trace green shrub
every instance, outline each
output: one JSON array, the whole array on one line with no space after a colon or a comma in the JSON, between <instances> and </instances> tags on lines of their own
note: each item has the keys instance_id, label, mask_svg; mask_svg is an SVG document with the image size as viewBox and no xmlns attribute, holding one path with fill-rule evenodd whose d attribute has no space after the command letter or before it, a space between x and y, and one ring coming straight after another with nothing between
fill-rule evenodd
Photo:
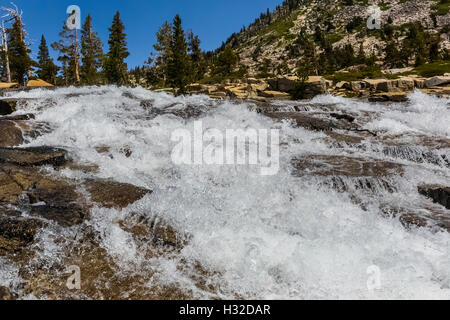
<instances>
[{"instance_id":1,"label":"green shrub","mask_svg":"<svg viewBox=\"0 0 450 320\"><path fill-rule=\"evenodd\" d=\"M346 81L348 82L361 80L367 78L371 79L376 78L389 78L394 79L399 77L395 75L391 75L383 74L379 66L368 66L359 71L345 72L337 72L331 75L324 76L326 78L338 82L342 81Z\"/></svg>"},{"instance_id":2,"label":"green shrub","mask_svg":"<svg viewBox=\"0 0 450 320\"><path fill-rule=\"evenodd\" d=\"M437 61L435 62L426 64L416 67L415 70L416 73L423 77L427 77L440 76L446 73L450 73L450 61Z\"/></svg>"},{"instance_id":3,"label":"green shrub","mask_svg":"<svg viewBox=\"0 0 450 320\"><path fill-rule=\"evenodd\" d=\"M450 10L450 0L436 0L434 1L438 2L433 8L435 11L437 15L446 15Z\"/></svg>"}]
</instances>

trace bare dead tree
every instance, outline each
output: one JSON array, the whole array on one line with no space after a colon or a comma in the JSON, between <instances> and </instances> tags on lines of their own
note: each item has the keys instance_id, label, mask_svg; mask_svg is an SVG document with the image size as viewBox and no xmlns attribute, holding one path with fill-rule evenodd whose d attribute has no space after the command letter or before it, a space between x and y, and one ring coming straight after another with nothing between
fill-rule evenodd
<instances>
[{"instance_id":1,"label":"bare dead tree","mask_svg":"<svg viewBox=\"0 0 450 320\"><path fill-rule=\"evenodd\" d=\"M22 26L23 26L22 19L23 11L18 9L17 5L12 2L11 1L11 6L12 4L13 8L2 7L2 10L6 12L6 14L1 18L10 18L6 21L13 21L11 20L19 21ZM25 42L25 30L26 29L22 28L20 36L21 37L21 41Z\"/></svg>"},{"instance_id":2,"label":"bare dead tree","mask_svg":"<svg viewBox=\"0 0 450 320\"><path fill-rule=\"evenodd\" d=\"M26 31L22 19L23 11L19 9L15 3L11 2L11 7L3 7L0 9L6 13L1 17L8 22L14 21L21 26L19 35L22 42L26 45L25 42ZM7 37L7 33L4 25L4 21L2 20L2 24L1 28L3 36L2 40L4 44L3 48L6 54L6 71L9 83L11 81L11 76L9 60L8 51ZM32 76L32 71L28 69L28 77Z\"/></svg>"},{"instance_id":3,"label":"bare dead tree","mask_svg":"<svg viewBox=\"0 0 450 320\"><path fill-rule=\"evenodd\" d=\"M2 48L5 58L5 71L8 84L12 82L11 77L10 67L9 58L8 48L7 35L6 30L4 25L4 21L2 20L1 30L2 36L2 40L1 38L2 44Z\"/></svg>"}]
</instances>

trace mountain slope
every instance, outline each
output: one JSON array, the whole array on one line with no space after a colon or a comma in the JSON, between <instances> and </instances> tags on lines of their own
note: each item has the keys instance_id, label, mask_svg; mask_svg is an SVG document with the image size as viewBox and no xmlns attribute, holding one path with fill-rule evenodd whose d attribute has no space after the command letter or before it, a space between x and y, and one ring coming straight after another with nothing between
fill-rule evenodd
<instances>
[{"instance_id":1,"label":"mountain slope","mask_svg":"<svg viewBox=\"0 0 450 320\"><path fill-rule=\"evenodd\" d=\"M446 0L386 0L382 1L354 0L287 0L273 12L263 14L251 25L247 28L243 28L240 33L234 34L224 44L233 48L239 53L241 63L247 67L251 76L262 72L278 74L284 74L293 72L302 54L301 50L292 50L292 46L296 43L299 33L303 30L308 37L313 37L320 31L333 48L351 45L356 54L362 48L366 56L374 55L379 61L386 57L386 48L389 41L395 41L401 48L401 41L406 37L408 26L419 21L425 32L439 37L439 53L450 50L450 15L449 11L450 1ZM382 30L368 30L366 23L370 15L368 8L373 5L377 5L381 10L381 20ZM384 31L386 27L393 31L392 39L387 39ZM316 42L318 54L324 49Z\"/></svg>"}]
</instances>

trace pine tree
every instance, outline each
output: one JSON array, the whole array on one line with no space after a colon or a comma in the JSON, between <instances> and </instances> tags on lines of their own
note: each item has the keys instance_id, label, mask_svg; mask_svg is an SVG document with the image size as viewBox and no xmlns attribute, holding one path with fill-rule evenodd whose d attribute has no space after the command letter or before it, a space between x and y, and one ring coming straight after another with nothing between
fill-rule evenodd
<instances>
[{"instance_id":1,"label":"pine tree","mask_svg":"<svg viewBox=\"0 0 450 320\"><path fill-rule=\"evenodd\" d=\"M440 37L438 36L430 36L429 39L429 60L432 62L439 60L441 58L440 53L440 49L439 51L440 45Z\"/></svg>"},{"instance_id":2,"label":"pine tree","mask_svg":"<svg viewBox=\"0 0 450 320\"><path fill-rule=\"evenodd\" d=\"M20 17L15 19L15 20L11 28L7 30L8 36L8 52L10 63L10 67L13 80L25 86L26 77L32 69L33 62L29 55L31 52L31 50L27 48L24 37L24 32L22 22Z\"/></svg>"},{"instance_id":3,"label":"pine tree","mask_svg":"<svg viewBox=\"0 0 450 320\"><path fill-rule=\"evenodd\" d=\"M79 47L79 42L77 41L76 30L72 30L68 29L66 23L64 22L62 30L59 35L61 39L59 41L52 44L51 47L55 50L60 52L60 56L58 58L62 65L62 69L65 85L71 85L79 83L79 61L78 52L80 52Z\"/></svg>"},{"instance_id":4,"label":"pine tree","mask_svg":"<svg viewBox=\"0 0 450 320\"><path fill-rule=\"evenodd\" d=\"M385 50L386 54L385 61L388 65L394 68L399 68L403 67L405 62L407 63L402 56L400 51L398 49L398 45L393 41L395 40L391 40L391 41L387 43Z\"/></svg>"},{"instance_id":5,"label":"pine tree","mask_svg":"<svg viewBox=\"0 0 450 320\"><path fill-rule=\"evenodd\" d=\"M109 84L126 85L128 81L127 73L127 65L124 60L130 55L127 48L126 34L124 32L125 28L120 18L120 14L118 11L114 16L112 25L110 29L110 35L108 43L109 45L109 51L103 64L104 73Z\"/></svg>"},{"instance_id":6,"label":"pine tree","mask_svg":"<svg viewBox=\"0 0 450 320\"><path fill-rule=\"evenodd\" d=\"M302 52L300 63L298 67L298 73L304 74L305 73L309 75L318 75L319 66L318 62L320 57L318 57L315 43L310 39L303 29L299 35L297 40L296 40L299 45Z\"/></svg>"},{"instance_id":7,"label":"pine tree","mask_svg":"<svg viewBox=\"0 0 450 320\"><path fill-rule=\"evenodd\" d=\"M238 57L234 51L230 47L226 47L223 52L220 53L217 58L214 69L214 74L220 75L225 77L230 75L234 70L238 62Z\"/></svg>"},{"instance_id":8,"label":"pine tree","mask_svg":"<svg viewBox=\"0 0 450 320\"><path fill-rule=\"evenodd\" d=\"M165 86L167 80L168 62L171 55L171 48L173 36L172 31L172 25L167 22L165 22L160 28L156 35L157 39L157 43L152 47L157 51L156 58L150 57L146 64L150 65L154 62L154 66L152 69L148 69L149 73L147 77L153 85L160 81L162 86Z\"/></svg>"},{"instance_id":9,"label":"pine tree","mask_svg":"<svg viewBox=\"0 0 450 320\"><path fill-rule=\"evenodd\" d=\"M44 35L42 35L41 41L37 58L38 60L38 69L37 74L39 78L52 84L56 85L56 79L59 68L54 64L53 60L50 56L48 47Z\"/></svg>"},{"instance_id":10,"label":"pine tree","mask_svg":"<svg viewBox=\"0 0 450 320\"><path fill-rule=\"evenodd\" d=\"M197 81L203 78L206 71L206 63L203 52L201 50L200 46L201 42L198 36L195 35L191 32L189 32L188 37L188 47L190 52L190 56L192 65L192 80Z\"/></svg>"},{"instance_id":11,"label":"pine tree","mask_svg":"<svg viewBox=\"0 0 450 320\"><path fill-rule=\"evenodd\" d=\"M357 63L362 64L364 64L366 61L366 57L363 44L362 41L360 44L358 56L356 58Z\"/></svg>"},{"instance_id":12,"label":"pine tree","mask_svg":"<svg viewBox=\"0 0 450 320\"><path fill-rule=\"evenodd\" d=\"M419 21L415 23L411 24L409 28L407 37L404 41L403 46L405 54L408 58L415 57L415 65L418 66L425 63L426 59L429 55L428 49L426 45L426 41L425 40L426 36L423 30L423 27Z\"/></svg>"},{"instance_id":13,"label":"pine tree","mask_svg":"<svg viewBox=\"0 0 450 320\"><path fill-rule=\"evenodd\" d=\"M81 77L83 84L91 85L99 83L100 78L100 74L99 69L102 65L103 61L103 46L101 41L96 32L93 31L92 24L92 19L90 15L88 15L82 27L81 34L81 50L82 56Z\"/></svg>"},{"instance_id":14,"label":"pine tree","mask_svg":"<svg viewBox=\"0 0 450 320\"><path fill-rule=\"evenodd\" d=\"M178 89L178 94L183 94L186 92L185 88L188 83L188 80L190 72L189 68L190 66L188 54L185 34L182 28L182 22L180 16L176 15L173 22L173 36L171 44L171 51L168 63L167 73L168 79L169 84L173 87Z\"/></svg>"}]
</instances>

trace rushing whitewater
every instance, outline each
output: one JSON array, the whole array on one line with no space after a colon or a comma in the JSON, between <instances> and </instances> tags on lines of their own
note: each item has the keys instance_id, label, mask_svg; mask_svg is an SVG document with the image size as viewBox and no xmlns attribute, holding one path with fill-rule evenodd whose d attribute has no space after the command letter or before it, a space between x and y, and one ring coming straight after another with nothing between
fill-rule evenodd
<instances>
[{"instance_id":1,"label":"rushing whitewater","mask_svg":"<svg viewBox=\"0 0 450 320\"><path fill-rule=\"evenodd\" d=\"M125 273L152 273L147 287L172 285L191 294L193 298L330 299L450 299L450 233L439 226L405 228L399 218L382 214L382 210L386 205L407 210L425 210L419 206L426 200L416 192L420 183L450 185L450 150L409 144L412 136L450 139L450 100L428 96L418 92L411 94L409 103L384 105L322 95L306 102L274 102L272 106L287 110L318 105L362 116L366 119L364 129L408 144L410 153L399 153L380 144L363 142L361 147L348 145L344 148L328 141L324 133L295 126L291 121L277 121L258 112L252 102L244 103L214 100L204 96L174 97L164 93L155 93L140 88L86 87L31 91L11 94L15 98L33 98L18 114L35 113L35 123L47 123L45 131L22 146L52 146L67 149L71 157L81 164L97 164L98 172L88 173L72 169L52 173L72 179L86 179L91 175L150 189L153 193L122 210L93 207L90 220L85 222L100 234L101 245ZM177 129L193 130L194 122L201 119L204 129L278 129L280 133L280 167L277 175L262 176L254 166L230 165L175 165L171 158L174 145L170 135ZM292 159L309 155L332 156L347 156L391 162L404 166L404 173L386 178L393 191L376 185L370 190L354 188L352 178L342 178L345 188L336 188L323 176L311 174L295 174ZM120 227L118 221L132 219L136 214L166 221L186 240L179 251L151 257L144 255L132 235ZM35 264L48 269L61 260L62 246L54 240L57 232L48 228L40 232L36 248ZM12 287L21 280L15 264L0 258L0 285ZM380 283L374 291L368 288L371 266L379 268ZM178 117L172 112L189 106L201 111L198 117ZM79 226L64 229L62 235L70 239L83 228ZM196 275L203 278L203 287L193 280L197 264L207 271ZM142 106L141 100L152 100L152 108ZM109 148L109 154L98 153L97 149L105 146ZM419 151L427 151L432 156L423 158ZM129 150L129 156L124 155L123 149Z\"/></svg>"}]
</instances>

